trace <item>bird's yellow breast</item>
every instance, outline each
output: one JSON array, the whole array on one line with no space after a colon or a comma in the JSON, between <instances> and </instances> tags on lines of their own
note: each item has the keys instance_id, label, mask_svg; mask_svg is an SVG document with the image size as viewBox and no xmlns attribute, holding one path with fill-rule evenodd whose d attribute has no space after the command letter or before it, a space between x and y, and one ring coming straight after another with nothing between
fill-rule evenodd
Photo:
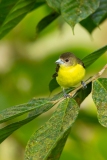
<instances>
[{"instance_id":1,"label":"bird's yellow breast","mask_svg":"<svg viewBox=\"0 0 107 160\"><path fill-rule=\"evenodd\" d=\"M85 73L85 69L82 65L78 64L74 66L68 66L60 65L59 71L58 72L58 76L56 78L57 81L60 86L64 88L68 88L76 85L80 82L81 82L84 77Z\"/></svg>"}]
</instances>

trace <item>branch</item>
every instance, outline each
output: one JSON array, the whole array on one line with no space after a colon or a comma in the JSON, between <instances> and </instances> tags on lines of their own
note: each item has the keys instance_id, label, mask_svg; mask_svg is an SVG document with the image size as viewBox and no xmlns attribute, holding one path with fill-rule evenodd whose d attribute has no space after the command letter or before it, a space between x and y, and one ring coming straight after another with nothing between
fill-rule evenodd
<instances>
[{"instance_id":1,"label":"branch","mask_svg":"<svg viewBox=\"0 0 107 160\"><path fill-rule=\"evenodd\" d=\"M91 77L87 80L85 82L86 85L89 83L94 81L100 77L107 68L107 63L103 68L103 69L93 76ZM83 85L81 85L69 93L70 97L73 97L75 94L79 89L83 88Z\"/></svg>"}]
</instances>

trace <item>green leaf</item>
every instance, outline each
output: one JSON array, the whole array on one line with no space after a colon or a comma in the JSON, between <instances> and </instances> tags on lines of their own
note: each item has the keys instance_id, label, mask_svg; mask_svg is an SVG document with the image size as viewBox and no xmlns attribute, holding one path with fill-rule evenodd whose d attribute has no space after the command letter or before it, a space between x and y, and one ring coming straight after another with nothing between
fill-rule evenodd
<instances>
[{"instance_id":1,"label":"green leaf","mask_svg":"<svg viewBox=\"0 0 107 160\"><path fill-rule=\"evenodd\" d=\"M19 116L24 114L33 110L36 110L36 114L38 115L46 111L52 107L55 103L56 102L49 100L51 99L40 98L38 99L33 99L29 102L25 104L22 104L17 106L11 107L1 111L0 114L0 123L2 123L15 118Z\"/></svg>"},{"instance_id":2,"label":"green leaf","mask_svg":"<svg viewBox=\"0 0 107 160\"><path fill-rule=\"evenodd\" d=\"M107 0L100 0L100 5L98 9L97 8L96 13L95 11L92 15L92 19L94 23L98 26L103 20L107 18Z\"/></svg>"},{"instance_id":3,"label":"green leaf","mask_svg":"<svg viewBox=\"0 0 107 160\"><path fill-rule=\"evenodd\" d=\"M45 4L45 0L36 0L36 2L33 7L32 10L33 10Z\"/></svg>"},{"instance_id":4,"label":"green leaf","mask_svg":"<svg viewBox=\"0 0 107 160\"><path fill-rule=\"evenodd\" d=\"M36 114L34 117L34 115L31 117L29 117L21 121L14 123L11 124L1 129L0 130L0 143L1 143L9 136L16 130L18 129L27 123L31 121L38 116Z\"/></svg>"},{"instance_id":5,"label":"green leaf","mask_svg":"<svg viewBox=\"0 0 107 160\"><path fill-rule=\"evenodd\" d=\"M107 127L107 78L100 78L95 81L93 83L92 97L95 104L97 108L98 119L100 124L105 127Z\"/></svg>"},{"instance_id":6,"label":"green leaf","mask_svg":"<svg viewBox=\"0 0 107 160\"><path fill-rule=\"evenodd\" d=\"M55 12L53 13L52 13L45 17L37 24L36 29L36 33L38 34L39 33L45 28L59 16L59 14Z\"/></svg>"},{"instance_id":7,"label":"green leaf","mask_svg":"<svg viewBox=\"0 0 107 160\"><path fill-rule=\"evenodd\" d=\"M25 113L29 111L34 110L34 112L30 112L29 116L25 119L21 121L14 123L11 124L5 127L0 129L0 143L16 130L22 126L29 122L41 114L49 110L56 102L50 100L49 102L47 99L33 99L32 101L27 104L29 105L22 105L14 107L9 108L6 110L2 110L4 111L0 114L2 115L1 122L3 122L16 117ZM18 108L19 106L19 110ZM4 118L3 116L4 114ZM5 113L6 112L8 113Z\"/></svg>"},{"instance_id":8,"label":"green leaf","mask_svg":"<svg viewBox=\"0 0 107 160\"><path fill-rule=\"evenodd\" d=\"M96 28L96 26L93 21L90 15L89 17L88 17L80 22L81 25L88 30L89 34L90 33Z\"/></svg>"},{"instance_id":9,"label":"green leaf","mask_svg":"<svg viewBox=\"0 0 107 160\"><path fill-rule=\"evenodd\" d=\"M104 21L107 17L107 0L100 0L100 5L98 9L92 14L88 17L79 23L81 24L84 28L85 28L91 33L96 27L97 26Z\"/></svg>"},{"instance_id":10,"label":"green leaf","mask_svg":"<svg viewBox=\"0 0 107 160\"><path fill-rule=\"evenodd\" d=\"M103 54L107 51L107 45L94 52L88 55L82 59L83 62L86 68L88 67L93 63Z\"/></svg>"},{"instance_id":11,"label":"green leaf","mask_svg":"<svg viewBox=\"0 0 107 160\"><path fill-rule=\"evenodd\" d=\"M32 10L36 2L35 0L26 0L28 1L24 0L18 0L18 1L13 7L8 14L2 24L0 28L0 38L1 38L5 35L20 22L26 15L28 13Z\"/></svg>"},{"instance_id":12,"label":"green leaf","mask_svg":"<svg viewBox=\"0 0 107 160\"><path fill-rule=\"evenodd\" d=\"M55 148L53 146L53 150L52 148L50 155L45 159L48 160L59 160L64 147L69 134L71 130L71 128L67 130L67 132L66 130L64 134L62 134L62 137L61 135L57 141Z\"/></svg>"},{"instance_id":13,"label":"green leaf","mask_svg":"<svg viewBox=\"0 0 107 160\"><path fill-rule=\"evenodd\" d=\"M29 159L27 160L34 159L43 159L47 160L49 159L53 159L53 155L54 155L54 159L59 159L60 155L65 143L71 127L77 117L79 111L79 107L75 101L76 100L70 99L65 99L59 103L58 107L57 108L48 122L44 123L46 124L40 128L33 134L28 143L26 149L25 159ZM56 147L57 149L57 150L55 149Z\"/></svg>"},{"instance_id":14,"label":"green leaf","mask_svg":"<svg viewBox=\"0 0 107 160\"><path fill-rule=\"evenodd\" d=\"M12 8L17 2L18 0L13 1L15 0L3 0L1 1L0 2L0 26L1 26L4 20L9 12Z\"/></svg>"},{"instance_id":15,"label":"green leaf","mask_svg":"<svg viewBox=\"0 0 107 160\"><path fill-rule=\"evenodd\" d=\"M92 83L91 81L88 85L87 83L87 88L85 89L81 89L78 91L74 97L74 98L78 104L79 105L83 102L86 97L91 93L92 87Z\"/></svg>"},{"instance_id":16,"label":"green leaf","mask_svg":"<svg viewBox=\"0 0 107 160\"><path fill-rule=\"evenodd\" d=\"M46 0L47 4L58 13L60 13L60 9L61 1L63 0Z\"/></svg>"},{"instance_id":17,"label":"green leaf","mask_svg":"<svg viewBox=\"0 0 107 160\"><path fill-rule=\"evenodd\" d=\"M62 16L69 25L74 29L75 24L76 24L86 18L94 12L96 11L96 10L99 6L100 1L98 0L93 0L95 1L91 0L90 1L82 0L78 0L80 1L76 0L75 1L73 0L63 0L61 4L61 14Z\"/></svg>"},{"instance_id":18,"label":"green leaf","mask_svg":"<svg viewBox=\"0 0 107 160\"><path fill-rule=\"evenodd\" d=\"M59 85L56 80L56 78L52 78L50 82L49 83L49 89L51 93L54 89L55 89L59 87Z\"/></svg>"},{"instance_id":19,"label":"green leaf","mask_svg":"<svg viewBox=\"0 0 107 160\"><path fill-rule=\"evenodd\" d=\"M61 102L58 106L56 111L55 111L53 115L46 124L39 129L34 133L30 139L26 148L26 152L25 159L44 159L45 157L48 153L52 145L54 145L54 140L55 142L59 134L61 129L61 125L64 117L66 108L67 108L68 101L66 98L65 100ZM44 143L42 141L43 139Z\"/></svg>"}]
</instances>

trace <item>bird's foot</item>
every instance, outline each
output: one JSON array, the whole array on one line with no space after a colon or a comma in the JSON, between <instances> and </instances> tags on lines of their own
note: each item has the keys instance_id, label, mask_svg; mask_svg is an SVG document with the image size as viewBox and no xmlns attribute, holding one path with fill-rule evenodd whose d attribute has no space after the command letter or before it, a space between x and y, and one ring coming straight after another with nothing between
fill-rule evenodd
<instances>
[{"instance_id":1,"label":"bird's foot","mask_svg":"<svg viewBox=\"0 0 107 160\"><path fill-rule=\"evenodd\" d=\"M70 98L70 95L66 93L64 93L64 98Z\"/></svg>"},{"instance_id":2,"label":"bird's foot","mask_svg":"<svg viewBox=\"0 0 107 160\"><path fill-rule=\"evenodd\" d=\"M70 95L66 93L65 89L63 87L63 94L65 98L70 98Z\"/></svg>"},{"instance_id":3,"label":"bird's foot","mask_svg":"<svg viewBox=\"0 0 107 160\"><path fill-rule=\"evenodd\" d=\"M81 83L83 87L83 89L86 89L87 87L86 83L83 81L81 81Z\"/></svg>"}]
</instances>

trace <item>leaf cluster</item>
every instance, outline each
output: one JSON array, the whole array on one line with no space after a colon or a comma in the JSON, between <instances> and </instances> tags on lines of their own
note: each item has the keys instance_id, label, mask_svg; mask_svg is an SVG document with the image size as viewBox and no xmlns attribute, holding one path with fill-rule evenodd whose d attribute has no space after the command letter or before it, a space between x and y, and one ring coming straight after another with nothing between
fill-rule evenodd
<instances>
[{"instance_id":1,"label":"leaf cluster","mask_svg":"<svg viewBox=\"0 0 107 160\"><path fill-rule=\"evenodd\" d=\"M0 3L0 38L4 37L7 33L17 25L26 15L39 7L43 5L48 5L51 9L51 13L43 18L37 25L36 28L36 34L40 33L44 28L45 28L58 17L61 16L63 19L65 21L71 26L74 31L74 26L78 23L79 23L86 29L91 33L97 26L98 28L100 24L106 19L107 15L107 1L105 0L92 0L88 1L84 0L59 0L34 0L15 0L17 1L12 0L6 1L8 0L1 0Z\"/></svg>"}]
</instances>

